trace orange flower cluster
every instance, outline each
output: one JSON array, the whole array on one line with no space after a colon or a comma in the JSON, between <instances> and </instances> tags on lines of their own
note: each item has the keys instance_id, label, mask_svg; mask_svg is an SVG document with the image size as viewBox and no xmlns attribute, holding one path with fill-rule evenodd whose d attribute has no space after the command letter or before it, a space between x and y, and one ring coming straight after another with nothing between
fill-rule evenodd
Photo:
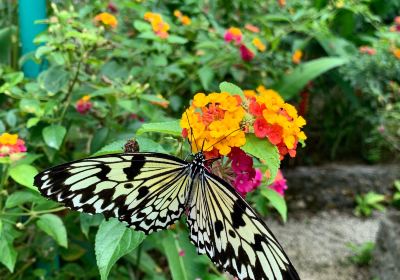
<instances>
[{"instance_id":1,"label":"orange flower cluster","mask_svg":"<svg viewBox=\"0 0 400 280\"><path fill-rule=\"evenodd\" d=\"M296 64L299 64L301 61L303 54L304 53L300 50L297 50L293 53L292 58L292 62Z\"/></svg>"},{"instance_id":2,"label":"orange flower cluster","mask_svg":"<svg viewBox=\"0 0 400 280\"><path fill-rule=\"evenodd\" d=\"M398 59L400 59L400 48L394 48L392 51L393 55Z\"/></svg>"},{"instance_id":3,"label":"orange flower cluster","mask_svg":"<svg viewBox=\"0 0 400 280\"><path fill-rule=\"evenodd\" d=\"M179 10L175 10L174 12L174 16L177 17L180 22L184 25L190 25L191 23L191 19L187 16L182 14Z\"/></svg>"},{"instance_id":4,"label":"orange flower cluster","mask_svg":"<svg viewBox=\"0 0 400 280\"><path fill-rule=\"evenodd\" d=\"M255 118L252 129L254 130L254 134L259 138L267 138L272 144L277 145L282 159L288 153L293 158L296 154L296 149L298 142L306 139L306 135L301 129L306 123L305 119L297 114L297 111L295 107L285 102L276 91L259 86L256 91L246 89L245 94L249 101L248 104L248 109L251 115Z\"/></svg>"},{"instance_id":5,"label":"orange flower cluster","mask_svg":"<svg viewBox=\"0 0 400 280\"><path fill-rule=\"evenodd\" d=\"M261 52L264 52L266 49L265 43L264 45L261 40L257 37L255 37L252 41L253 45Z\"/></svg>"},{"instance_id":6,"label":"orange flower cluster","mask_svg":"<svg viewBox=\"0 0 400 280\"><path fill-rule=\"evenodd\" d=\"M11 157L26 152L26 148L25 143L23 140L18 138L18 134L14 134L4 133L0 135L0 158L3 157L9 156Z\"/></svg>"},{"instance_id":7,"label":"orange flower cluster","mask_svg":"<svg viewBox=\"0 0 400 280\"><path fill-rule=\"evenodd\" d=\"M118 24L118 22L115 16L111 14L104 12L95 16L94 21L97 22L95 23L100 22L107 27L107 26L111 26L112 28L116 28Z\"/></svg>"},{"instance_id":8,"label":"orange flower cluster","mask_svg":"<svg viewBox=\"0 0 400 280\"><path fill-rule=\"evenodd\" d=\"M195 152L204 149L206 157L213 157L213 155L228 155L233 147L239 147L245 144L245 133L241 129L241 122L245 115L245 111L241 105L242 101L239 96L233 96L225 92L220 93L212 93L208 95L201 93L196 94L191 105L183 114L181 120L182 133L185 138L188 137L191 143L192 149Z\"/></svg>"},{"instance_id":9,"label":"orange flower cluster","mask_svg":"<svg viewBox=\"0 0 400 280\"><path fill-rule=\"evenodd\" d=\"M164 22L160 14L156 13L146 12L144 15L144 19L150 23L155 34L161 38L164 39L168 38L169 34L168 33L170 27L168 23Z\"/></svg>"}]
</instances>

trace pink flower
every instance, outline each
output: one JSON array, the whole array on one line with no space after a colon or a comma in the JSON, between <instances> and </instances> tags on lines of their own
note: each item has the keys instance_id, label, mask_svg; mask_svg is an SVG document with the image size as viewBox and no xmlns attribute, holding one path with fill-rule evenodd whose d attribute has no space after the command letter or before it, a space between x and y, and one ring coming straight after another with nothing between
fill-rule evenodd
<instances>
[{"instance_id":1,"label":"pink flower","mask_svg":"<svg viewBox=\"0 0 400 280\"><path fill-rule=\"evenodd\" d=\"M92 108L92 103L90 101L90 96L86 95L77 101L76 106L76 110L81 114L86 114L89 110L90 112L91 106Z\"/></svg>"},{"instance_id":2,"label":"pink flower","mask_svg":"<svg viewBox=\"0 0 400 280\"><path fill-rule=\"evenodd\" d=\"M112 13L118 13L118 9L115 3L111 2L109 2L107 6L107 9Z\"/></svg>"},{"instance_id":3,"label":"pink flower","mask_svg":"<svg viewBox=\"0 0 400 280\"><path fill-rule=\"evenodd\" d=\"M225 32L224 36L224 40L227 42L235 41L236 43L240 43L242 39L243 36L241 31L240 29L235 27L231 27Z\"/></svg>"},{"instance_id":4,"label":"pink flower","mask_svg":"<svg viewBox=\"0 0 400 280\"><path fill-rule=\"evenodd\" d=\"M250 61L254 58L255 54L243 44L241 46L240 44L240 48L241 58L245 61Z\"/></svg>"},{"instance_id":5,"label":"pink flower","mask_svg":"<svg viewBox=\"0 0 400 280\"><path fill-rule=\"evenodd\" d=\"M260 169L256 168L255 171L255 177L253 179L254 186L257 187L261 184L263 174L262 173Z\"/></svg>"},{"instance_id":6,"label":"pink flower","mask_svg":"<svg viewBox=\"0 0 400 280\"><path fill-rule=\"evenodd\" d=\"M243 196L247 195L246 194L254 189L254 185L251 179L250 180L248 174L244 173L242 174L238 174L233 184L238 192Z\"/></svg>"},{"instance_id":7,"label":"pink flower","mask_svg":"<svg viewBox=\"0 0 400 280\"><path fill-rule=\"evenodd\" d=\"M272 185L271 185L268 187L274 190L282 196L284 196L284 191L288 189L288 187L286 183L286 179L284 178L282 173L279 169L276 177Z\"/></svg>"},{"instance_id":8,"label":"pink flower","mask_svg":"<svg viewBox=\"0 0 400 280\"><path fill-rule=\"evenodd\" d=\"M184 250L180 250L178 254L179 254L180 258L181 257L185 256L185 251Z\"/></svg>"}]
</instances>

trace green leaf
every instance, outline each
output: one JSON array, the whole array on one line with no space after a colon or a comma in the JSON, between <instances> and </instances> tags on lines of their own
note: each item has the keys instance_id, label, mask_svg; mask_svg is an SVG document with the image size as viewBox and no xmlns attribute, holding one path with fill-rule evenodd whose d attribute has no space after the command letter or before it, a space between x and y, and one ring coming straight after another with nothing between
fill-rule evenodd
<instances>
[{"instance_id":1,"label":"green leaf","mask_svg":"<svg viewBox=\"0 0 400 280\"><path fill-rule=\"evenodd\" d=\"M11 127L15 127L17 122L17 118L14 110L9 110L6 115L6 120L7 124Z\"/></svg>"},{"instance_id":2,"label":"green leaf","mask_svg":"<svg viewBox=\"0 0 400 280\"><path fill-rule=\"evenodd\" d=\"M108 144L98 151L91 156L97 156L106 154L119 153L123 152L125 143L128 141L124 139L122 140L118 140Z\"/></svg>"},{"instance_id":3,"label":"green leaf","mask_svg":"<svg viewBox=\"0 0 400 280\"><path fill-rule=\"evenodd\" d=\"M64 247L67 248L68 244L67 237L67 233L64 225L62 220L57 216L53 214L46 214L39 216L39 220L35 224L46 233L56 240L56 241L59 245Z\"/></svg>"},{"instance_id":4,"label":"green leaf","mask_svg":"<svg viewBox=\"0 0 400 280\"><path fill-rule=\"evenodd\" d=\"M103 215L99 214L94 215L90 215L85 213L80 213L80 224L82 233L88 238L89 231L90 227L100 225L101 223L104 219Z\"/></svg>"},{"instance_id":5,"label":"green leaf","mask_svg":"<svg viewBox=\"0 0 400 280\"><path fill-rule=\"evenodd\" d=\"M17 237L18 233L9 225L8 224L4 224L1 228L0 233L0 263L1 263L7 267L10 272L13 272L14 270L15 265L17 257L17 252L14 247L13 244L13 240Z\"/></svg>"},{"instance_id":6,"label":"green leaf","mask_svg":"<svg viewBox=\"0 0 400 280\"><path fill-rule=\"evenodd\" d=\"M171 271L172 279L176 280L180 280L203 279L206 270L209 263L207 257L198 255L194 247L190 242L187 237L187 233L183 231L178 234L172 231L166 231L165 236L162 240L162 245L166 256L168 261L168 266ZM182 257L180 253L184 254Z\"/></svg>"},{"instance_id":7,"label":"green leaf","mask_svg":"<svg viewBox=\"0 0 400 280\"><path fill-rule=\"evenodd\" d=\"M283 197L273 189L267 187L261 189L261 194L268 199L272 206L278 211L282 218L285 223L287 220L287 206L285 201Z\"/></svg>"},{"instance_id":8,"label":"green leaf","mask_svg":"<svg viewBox=\"0 0 400 280\"><path fill-rule=\"evenodd\" d=\"M10 168L10 175L13 180L20 184L33 190L38 191L36 187L33 185L34 177L34 176L38 174L38 172L36 168L31 165L25 164L20 164L22 165L17 165Z\"/></svg>"},{"instance_id":9,"label":"green leaf","mask_svg":"<svg viewBox=\"0 0 400 280\"><path fill-rule=\"evenodd\" d=\"M220 83L219 87L221 92L225 92L229 93L233 95L238 95L243 99L241 100L245 100L245 97L243 92L241 88L236 85L235 84L224 81L225 82Z\"/></svg>"},{"instance_id":10,"label":"green leaf","mask_svg":"<svg viewBox=\"0 0 400 280\"><path fill-rule=\"evenodd\" d=\"M36 125L40 120L39 118L35 117L28 119L27 124L26 122L26 127L29 128L30 128Z\"/></svg>"},{"instance_id":11,"label":"green leaf","mask_svg":"<svg viewBox=\"0 0 400 280\"><path fill-rule=\"evenodd\" d=\"M15 192L8 196L5 204L5 208L11 208L28 203L39 203L47 201L46 199L37 193L32 192L28 191L17 191L19 192Z\"/></svg>"},{"instance_id":12,"label":"green leaf","mask_svg":"<svg viewBox=\"0 0 400 280\"><path fill-rule=\"evenodd\" d=\"M273 182L277 174L280 165L279 152L276 146L272 144L267 140L258 138L252 134L248 134L246 137L246 143L242 148L245 152L254 156L260 159L262 163L266 165L270 173L270 177L267 182L268 185Z\"/></svg>"},{"instance_id":13,"label":"green leaf","mask_svg":"<svg viewBox=\"0 0 400 280\"><path fill-rule=\"evenodd\" d=\"M38 100L34 99L22 99L20 102L19 106L21 111L23 112L30 113L38 115L40 112L40 103Z\"/></svg>"},{"instance_id":14,"label":"green leaf","mask_svg":"<svg viewBox=\"0 0 400 280\"><path fill-rule=\"evenodd\" d=\"M44 46L40 46L36 51L35 54L35 58L38 59L39 59L44 55L51 53L54 49L54 47L52 46L42 45Z\"/></svg>"},{"instance_id":15,"label":"green leaf","mask_svg":"<svg viewBox=\"0 0 400 280\"><path fill-rule=\"evenodd\" d=\"M198 74L203 87L205 90L209 90L210 89L209 87L214 77L214 73L213 69L205 65L198 70Z\"/></svg>"},{"instance_id":16,"label":"green leaf","mask_svg":"<svg viewBox=\"0 0 400 280\"><path fill-rule=\"evenodd\" d=\"M167 43L168 42L172 44L184 44L188 42L188 40L186 38L175 35L169 35L167 39Z\"/></svg>"},{"instance_id":17,"label":"green leaf","mask_svg":"<svg viewBox=\"0 0 400 280\"><path fill-rule=\"evenodd\" d=\"M109 133L109 129L107 127L103 127L99 129L94 133L92 140L90 144L90 152L93 153L96 151L97 151L102 147L103 147L105 143Z\"/></svg>"},{"instance_id":18,"label":"green leaf","mask_svg":"<svg viewBox=\"0 0 400 280\"><path fill-rule=\"evenodd\" d=\"M11 50L13 42L11 39L13 28L15 26L8 26L10 27L5 27L1 29L0 30L0 63L4 64L6 65L10 63Z\"/></svg>"},{"instance_id":19,"label":"green leaf","mask_svg":"<svg viewBox=\"0 0 400 280\"><path fill-rule=\"evenodd\" d=\"M150 24L141 20L135 20L133 23L134 28L140 32L151 31L152 29L152 28Z\"/></svg>"},{"instance_id":20,"label":"green leaf","mask_svg":"<svg viewBox=\"0 0 400 280\"><path fill-rule=\"evenodd\" d=\"M109 272L118 259L127 254L138 246L145 238L144 232L136 232L128 228L116 219L111 219L108 221L103 221L100 225L99 229L96 235L95 244L95 251L97 264L100 274L102 280L107 279Z\"/></svg>"},{"instance_id":21,"label":"green leaf","mask_svg":"<svg viewBox=\"0 0 400 280\"><path fill-rule=\"evenodd\" d=\"M66 133L66 128L60 125L52 125L45 127L42 131L42 135L45 142L48 146L57 150L59 149L63 141L64 137Z\"/></svg>"},{"instance_id":22,"label":"green leaf","mask_svg":"<svg viewBox=\"0 0 400 280\"><path fill-rule=\"evenodd\" d=\"M139 145L140 152L152 152L167 153L167 151L158 143L152 140L145 137L140 136L136 136L135 139Z\"/></svg>"},{"instance_id":23,"label":"green leaf","mask_svg":"<svg viewBox=\"0 0 400 280\"><path fill-rule=\"evenodd\" d=\"M51 93L54 94L60 91L65 88L68 84L70 77L70 73L66 71L62 65L56 65L43 72L42 72L38 78L39 84L45 89Z\"/></svg>"},{"instance_id":24,"label":"green leaf","mask_svg":"<svg viewBox=\"0 0 400 280\"><path fill-rule=\"evenodd\" d=\"M307 83L322 74L334 68L342 65L348 62L348 59L344 58L328 57L316 59L305 63L300 64L292 73L286 75L283 79L273 86L281 95L285 100L289 99L293 97L301 91Z\"/></svg>"},{"instance_id":25,"label":"green leaf","mask_svg":"<svg viewBox=\"0 0 400 280\"><path fill-rule=\"evenodd\" d=\"M175 120L175 121L162 122L158 123L153 123L143 124L141 128L139 128L136 134L140 135L146 132L155 132L177 136L181 136L181 133L182 129L180 126L179 120Z\"/></svg>"}]
</instances>

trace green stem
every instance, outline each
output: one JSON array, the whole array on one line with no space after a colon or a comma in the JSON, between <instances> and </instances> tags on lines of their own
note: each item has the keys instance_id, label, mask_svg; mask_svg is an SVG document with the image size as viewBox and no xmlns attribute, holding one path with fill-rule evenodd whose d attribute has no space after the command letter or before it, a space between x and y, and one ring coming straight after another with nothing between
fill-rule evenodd
<instances>
[{"instance_id":1,"label":"green stem","mask_svg":"<svg viewBox=\"0 0 400 280\"><path fill-rule=\"evenodd\" d=\"M2 170L2 176L0 182L0 212L2 209L3 194L2 193L3 189L5 189L5 186L7 182L9 174L9 164L4 164Z\"/></svg>"},{"instance_id":2,"label":"green stem","mask_svg":"<svg viewBox=\"0 0 400 280\"><path fill-rule=\"evenodd\" d=\"M43 214L50 213L58 212L67 209L64 207L60 207L56 208L48 210L36 211L32 211L25 213L2 213L2 215L7 216L35 216L39 214Z\"/></svg>"}]
</instances>

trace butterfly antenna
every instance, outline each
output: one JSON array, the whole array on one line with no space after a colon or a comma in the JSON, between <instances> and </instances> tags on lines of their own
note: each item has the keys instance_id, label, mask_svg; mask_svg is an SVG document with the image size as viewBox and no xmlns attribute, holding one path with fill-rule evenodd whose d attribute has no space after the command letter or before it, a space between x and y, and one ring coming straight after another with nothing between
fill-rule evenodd
<instances>
[{"instance_id":1,"label":"butterfly antenna","mask_svg":"<svg viewBox=\"0 0 400 280\"><path fill-rule=\"evenodd\" d=\"M185 112L186 116L189 126L192 139L195 143L195 145L198 152L199 150L197 144L197 140L196 142L195 138L192 127L191 127L187 112L186 113L186 109ZM193 143L189 141L190 145L191 153L193 153L192 151L192 147L191 143Z\"/></svg>"},{"instance_id":2,"label":"butterfly antenna","mask_svg":"<svg viewBox=\"0 0 400 280\"><path fill-rule=\"evenodd\" d=\"M240 128L237 129L231 132L225 136L221 139L211 145L204 150L207 150L217 144L224 140L229 136L234 133L242 129Z\"/></svg>"}]
</instances>

